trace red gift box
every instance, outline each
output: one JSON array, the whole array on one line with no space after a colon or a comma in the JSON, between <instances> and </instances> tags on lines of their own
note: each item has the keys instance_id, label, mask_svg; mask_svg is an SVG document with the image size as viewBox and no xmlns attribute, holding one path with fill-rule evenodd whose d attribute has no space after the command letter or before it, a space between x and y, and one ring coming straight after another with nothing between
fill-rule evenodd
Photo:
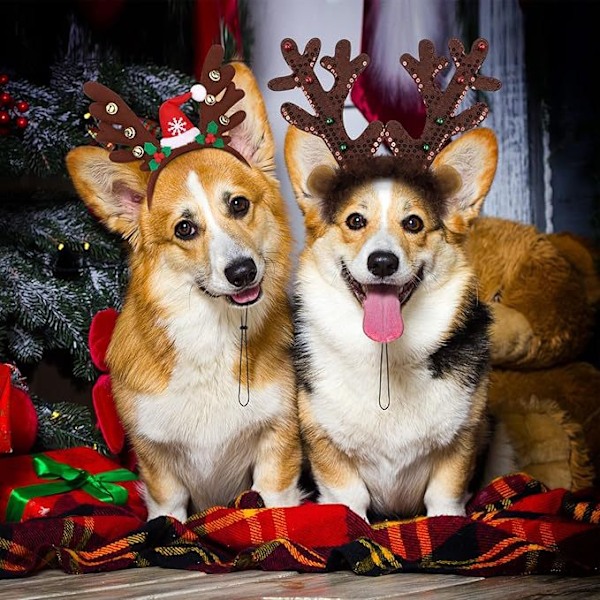
<instances>
[{"instance_id":1,"label":"red gift box","mask_svg":"<svg viewBox=\"0 0 600 600\"><path fill-rule=\"evenodd\" d=\"M147 519L147 510L139 491L138 476L113 460L88 447L78 447L33 454L0 458L0 519L4 522L17 522L39 517L64 516L83 504L100 506L117 505L143 520Z\"/></svg>"}]
</instances>

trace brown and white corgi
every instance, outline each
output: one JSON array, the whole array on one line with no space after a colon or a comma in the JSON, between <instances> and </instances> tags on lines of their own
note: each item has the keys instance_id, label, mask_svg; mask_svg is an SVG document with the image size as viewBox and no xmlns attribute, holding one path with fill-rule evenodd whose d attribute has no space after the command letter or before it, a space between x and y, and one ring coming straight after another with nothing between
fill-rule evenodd
<instances>
[{"instance_id":1,"label":"brown and white corgi","mask_svg":"<svg viewBox=\"0 0 600 600\"><path fill-rule=\"evenodd\" d=\"M297 505L300 501L298 482L301 460L293 365L291 358L292 329L288 288L292 240L286 208L274 175L274 143L261 93L249 68L236 62L233 84L246 93L237 105L247 111L245 121L229 131L231 152L209 146L183 153L164 165L154 183L150 205L148 182L150 173L140 170L139 163L111 162L108 151L98 147L78 147L67 154L67 168L78 193L94 214L110 229L130 242L130 282L107 354L116 405L137 457L150 519L166 514L185 521L189 512L231 502L241 492L250 488L259 491L267 506ZM219 78L218 68L208 72L207 86ZM170 133L176 136L183 132L177 118ZM207 110L220 100L214 95L206 100ZM218 138L207 135L201 140L208 145ZM164 153L153 155L157 161L164 160Z\"/></svg>"},{"instance_id":2,"label":"brown and white corgi","mask_svg":"<svg viewBox=\"0 0 600 600\"><path fill-rule=\"evenodd\" d=\"M315 116L287 103L281 110L291 125L285 141L285 158L294 192L305 219L307 233L296 280L295 339L301 427L320 503L343 503L364 518L372 515L462 515L477 459L488 439L486 414L490 318L488 308L477 298L477 280L465 252L465 239L494 178L498 151L495 133L485 128L474 129L445 144L427 169L408 169L406 162L419 160L423 140L401 141L415 150L404 159L396 156L367 156L377 144L377 132L352 141L335 122L341 120L331 103L344 97L360 70L368 63L364 54L349 63L349 48L340 43L333 58L322 59L337 79L330 93L318 87L312 70L318 51L311 41L302 55L291 40L283 41L283 52L294 74L271 81L272 90L291 89L297 81L310 99ZM394 128L380 124L379 141ZM345 156L356 149L354 164L345 163ZM396 136L392 148L401 146ZM343 93L332 99L340 86Z\"/></svg>"}]
</instances>

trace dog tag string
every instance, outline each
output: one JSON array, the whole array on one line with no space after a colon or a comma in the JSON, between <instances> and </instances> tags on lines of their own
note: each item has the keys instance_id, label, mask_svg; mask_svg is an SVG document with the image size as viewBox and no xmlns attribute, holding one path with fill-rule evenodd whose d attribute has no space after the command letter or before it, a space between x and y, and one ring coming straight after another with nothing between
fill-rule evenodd
<instances>
[{"instance_id":1,"label":"dog tag string","mask_svg":"<svg viewBox=\"0 0 600 600\"><path fill-rule=\"evenodd\" d=\"M390 390L389 367L388 343L382 343L381 348L379 372L379 383L378 402L381 409L386 410L389 408L391 400ZM387 397L387 403L383 404L382 393L384 353L385 355L385 362Z\"/></svg>"},{"instance_id":2,"label":"dog tag string","mask_svg":"<svg viewBox=\"0 0 600 600\"><path fill-rule=\"evenodd\" d=\"M246 407L250 401L249 367L248 344L248 339L247 335L248 327L248 308L246 307L241 316L240 327L240 347L238 384L238 402L242 407ZM246 397L244 400L242 393L242 373L244 361L243 358L245 352L246 385Z\"/></svg>"}]
</instances>

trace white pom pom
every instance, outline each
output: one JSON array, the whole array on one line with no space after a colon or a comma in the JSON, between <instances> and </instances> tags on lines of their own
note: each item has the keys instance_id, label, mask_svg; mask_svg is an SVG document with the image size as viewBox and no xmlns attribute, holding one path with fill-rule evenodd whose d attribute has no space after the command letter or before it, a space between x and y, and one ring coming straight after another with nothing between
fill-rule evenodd
<instances>
[{"instance_id":1,"label":"white pom pom","mask_svg":"<svg viewBox=\"0 0 600 600\"><path fill-rule=\"evenodd\" d=\"M202 102L207 96L207 91L205 87L201 84L194 84L191 88L192 99L198 102Z\"/></svg>"}]
</instances>

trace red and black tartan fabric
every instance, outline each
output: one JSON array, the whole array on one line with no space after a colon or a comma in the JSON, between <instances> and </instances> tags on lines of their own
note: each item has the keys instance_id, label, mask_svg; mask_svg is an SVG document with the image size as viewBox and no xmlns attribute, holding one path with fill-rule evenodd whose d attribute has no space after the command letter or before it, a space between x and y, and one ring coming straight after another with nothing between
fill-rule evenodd
<instances>
[{"instance_id":1,"label":"red and black tartan fabric","mask_svg":"<svg viewBox=\"0 0 600 600\"><path fill-rule=\"evenodd\" d=\"M278 571L320 572L349 569L360 575L374 576L395 572L422 572L485 576L532 574L594 575L600 573L600 490L594 489L573 493L561 489L549 491L540 483L523 474L516 474L496 480L475 496L468 506L468 517L421 517L408 520L379 522L371 526L344 506L307 503L295 508L262 509L260 497L254 492L243 493L232 507L213 507L188 519L184 524L165 516L143 523L124 507L81 506L68 517L33 520L0 526L0 578L23 577L47 568L61 569L68 573L84 573L150 566L219 573L251 569Z\"/></svg>"}]
</instances>

